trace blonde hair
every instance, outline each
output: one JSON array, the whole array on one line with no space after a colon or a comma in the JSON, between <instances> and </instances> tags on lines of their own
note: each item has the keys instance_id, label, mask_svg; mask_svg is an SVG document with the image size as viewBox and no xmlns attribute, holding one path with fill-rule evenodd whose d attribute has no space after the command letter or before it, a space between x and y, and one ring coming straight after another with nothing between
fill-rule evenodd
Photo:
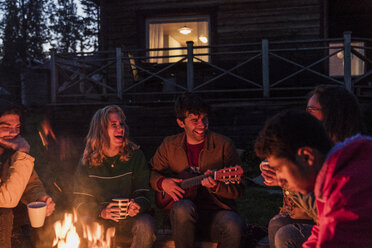
<instances>
[{"instance_id":1,"label":"blonde hair","mask_svg":"<svg viewBox=\"0 0 372 248\"><path fill-rule=\"evenodd\" d=\"M110 139L107 132L107 128L109 123L109 113L117 113L120 117L123 122L124 130L124 140L122 148L120 152L120 160L124 161L128 161L133 150L140 148L136 144L129 140L129 131L128 127L126 123L126 117L123 111L119 106L115 105L110 105L96 111L90 123L89 131L86 137L86 144L83 155L82 160L82 164L92 166L97 166L101 165L105 156L104 154L104 150L108 149L110 145Z\"/></svg>"}]
</instances>

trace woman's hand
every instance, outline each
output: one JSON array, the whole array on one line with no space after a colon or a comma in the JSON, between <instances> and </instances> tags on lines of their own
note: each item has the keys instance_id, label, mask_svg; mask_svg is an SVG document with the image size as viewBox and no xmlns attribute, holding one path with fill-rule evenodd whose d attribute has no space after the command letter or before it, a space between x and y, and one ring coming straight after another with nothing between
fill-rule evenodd
<instances>
[{"instance_id":1,"label":"woman's hand","mask_svg":"<svg viewBox=\"0 0 372 248\"><path fill-rule=\"evenodd\" d=\"M114 222L119 222L118 218L120 218L120 210L117 202L111 202L101 211L100 216L101 218L116 221Z\"/></svg>"},{"instance_id":2,"label":"woman's hand","mask_svg":"<svg viewBox=\"0 0 372 248\"><path fill-rule=\"evenodd\" d=\"M139 212L141 207L140 206L140 205L135 202L133 201L135 200L131 200L130 204L128 208L128 214L131 218L132 217L136 216Z\"/></svg>"},{"instance_id":3,"label":"woman's hand","mask_svg":"<svg viewBox=\"0 0 372 248\"><path fill-rule=\"evenodd\" d=\"M263 161L262 161L260 165L261 175L264 179L264 184L268 186L279 186L279 182L278 182L275 170L271 168L267 161L265 160Z\"/></svg>"},{"instance_id":4,"label":"woman's hand","mask_svg":"<svg viewBox=\"0 0 372 248\"><path fill-rule=\"evenodd\" d=\"M279 181L278 183L277 177L275 171L271 169L270 171L268 170L263 170L261 174L261 176L265 179L264 184L268 186L279 186Z\"/></svg>"},{"instance_id":5,"label":"woman's hand","mask_svg":"<svg viewBox=\"0 0 372 248\"><path fill-rule=\"evenodd\" d=\"M55 204L53 200L50 196L46 195L42 197L38 200L46 203L46 216L49 216L54 212L55 208Z\"/></svg>"}]
</instances>

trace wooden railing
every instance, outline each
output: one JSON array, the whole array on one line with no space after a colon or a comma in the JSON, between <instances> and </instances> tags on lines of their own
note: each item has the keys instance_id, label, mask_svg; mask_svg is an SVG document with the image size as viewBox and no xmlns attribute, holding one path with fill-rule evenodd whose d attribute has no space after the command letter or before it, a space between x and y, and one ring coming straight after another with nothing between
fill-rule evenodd
<instances>
[{"instance_id":1,"label":"wooden railing","mask_svg":"<svg viewBox=\"0 0 372 248\"><path fill-rule=\"evenodd\" d=\"M65 54L57 54L51 51L51 104L72 103L121 102L132 103L172 101L175 95L188 91L208 95L209 99L224 101L304 97L309 90L320 84L332 84L341 85L361 97L372 97L371 67L372 39L358 38L352 38L350 32L345 32L344 37L339 39L300 40L294 41L273 41L263 40L259 43L252 43L194 47L192 42L187 42L187 47L164 49L124 49L118 48L114 51L108 51L93 53ZM329 66L335 62L339 65L334 67ZM164 55L153 56L159 52Z\"/></svg>"}]
</instances>

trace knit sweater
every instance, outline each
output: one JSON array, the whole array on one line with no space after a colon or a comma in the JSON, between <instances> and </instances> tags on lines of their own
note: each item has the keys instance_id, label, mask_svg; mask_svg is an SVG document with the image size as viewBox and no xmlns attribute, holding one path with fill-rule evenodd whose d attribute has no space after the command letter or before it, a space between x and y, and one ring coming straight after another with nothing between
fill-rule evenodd
<instances>
[{"instance_id":1,"label":"knit sweater","mask_svg":"<svg viewBox=\"0 0 372 248\"><path fill-rule=\"evenodd\" d=\"M120 161L120 155L112 157L106 157L101 165L95 166L84 165L80 163L75 174L74 183L74 192L75 198L73 204L79 214L93 217L97 217L103 208L115 198L130 198L140 205L140 213L146 212L151 206L148 196L149 192L149 169L142 150L136 150L132 152L128 161Z\"/></svg>"}]
</instances>

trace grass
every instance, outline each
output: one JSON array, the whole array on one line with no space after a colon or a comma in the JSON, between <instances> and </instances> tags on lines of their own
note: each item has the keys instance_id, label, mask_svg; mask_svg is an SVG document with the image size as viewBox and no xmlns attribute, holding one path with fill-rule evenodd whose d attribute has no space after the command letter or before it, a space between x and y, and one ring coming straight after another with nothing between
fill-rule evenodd
<instances>
[{"instance_id":1,"label":"grass","mask_svg":"<svg viewBox=\"0 0 372 248\"><path fill-rule=\"evenodd\" d=\"M279 212L279 209L282 205L282 194L272 194L272 189L277 189L280 193L280 188L265 187L256 185L248 185L243 195L237 202L239 211L241 215L245 220L249 224L254 224L266 226L271 218ZM255 154L254 149L254 142L252 141L247 143L245 150L241 158L245 177L250 178L254 178L260 175L259 165L261 161Z\"/></svg>"},{"instance_id":2,"label":"grass","mask_svg":"<svg viewBox=\"0 0 372 248\"><path fill-rule=\"evenodd\" d=\"M246 189L242 197L238 199L237 203L238 205L238 210L241 216L243 217L247 224L255 224L259 225L266 226L271 218L279 212L279 208L282 204L282 194L270 194L267 189L267 188L251 186Z\"/></svg>"}]
</instances>

